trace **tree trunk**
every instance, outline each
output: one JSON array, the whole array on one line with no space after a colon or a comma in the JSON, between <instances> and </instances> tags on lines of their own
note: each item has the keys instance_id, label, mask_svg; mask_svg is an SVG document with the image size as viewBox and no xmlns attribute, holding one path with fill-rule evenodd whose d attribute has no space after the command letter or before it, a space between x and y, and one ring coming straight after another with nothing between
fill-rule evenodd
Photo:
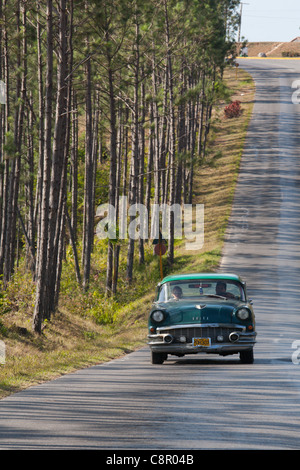
<instances>
[{"instance_id":1,"label":"tree trunk","mask_svg":"<svg viewBox=\"0 0 300 470\"><path fill-rule=\"evenodd\" d=\"M44 114L45 110L44 97L43 72L42 43L41 36L40 9L40 2L36 0L37 16L37 50L38 58L37 62L38 74L38 82L39 104L39 141L39 159L37 180L36 187L36 194L34 219L36 224L37 236L37 258L36 262L38 263L38 257L40 253L39 245L41 238L40 232L41 230L41 213L42 195L44 155L44 144L45 146L44 137Z\"/></svg>"},{"instance_id":2,"label":"tree trunk","mask_svg":"<svg viewBox=\"0 0 300 470\"><path fill-rule=\"evenodd\" d=\"M94 216L94 174L93 145L92 106L91 64L90 57L86 62L86 132L85 155L85 180L84 203L84 213L83 236L83 286L84 290L88 290L90 276L91 258L94 228L93 224Z\"/></svg>"},{"instance_id":3,"label":"tree trunk","mask_svg":"<svg viewBox=\"0 0 300 470\"><path fill-rule=\"evenodd\" d=\"M134 77L134 93L133 116L132 143L132 168L130 192L129 203L131 206L137 203L138 190L137 186L138 182L139 144L139 63L140 59L139 42L139 24L136 17L135 31L136 35L135 50ZM126 274L128 283L131 283L133 279L133 271L134 251L135 241L133 237L129 237L127 257L127 267ZM134 220L135 216L130 216L130 223Z\"/></svg>"},{"instance_id":4,"label":"tree trunk","mask_svg":"<svg viewBox=\"0 0 300 470\"><path fill-rule=\"evenodd\" d=\"M21 14L21 5L18 1L16 13L18 38L17 36L17 60L18 68L23 66L22 77L18 76L16 82L16 95L19 100L19 105L15 108L14 127L14 146L15 154L13 157L9 179L7 219L7 224L5 238L4 261L4 268L3 277L4 285L7 285L13 272L15 259L16 235L17 209L19 190L21 159L21 150L23 134L24 109L24 105L26 94L26 13L25 6L22 4L22 18L20 18ZM23 32L21 34L21 20Z\"/></svg>"},{"instance_id":5,"label":"tree trunk","mask_svg":"<svg viewBox=\"0 0 300 470\"><path fill-rule=\"evenodd\" d=\"M114 91L114 78L113 71L111 67L111 58L109 54L107 56L109 66L108 71L109 94L110 112L110 163L109 186L109 204L115 208L115 199L116 177L117 154L116 150L117 144L116 117L115 92ZM112 290L113 262L113 244L109 239L108 244L107 262L106 285L106 295L110 297ZM109 38L107 34L107 42Z\"/></svg>"},{"instance_id":6,"label":"tree trunk","mask_svg":"<svg viewBox=\"0 0 300 470\"><path fill-rule=\"evenodd\" d=\"M73 89L72 111L71 134L71 197L72 204L71 213L71 222L73 233L74 240L76 244L77 238L77 221L78 199L78 117L77 100L76 95Z\"/></svg>"},{"instance_id":7,"label":"tree trunk","mask_svg":"<svg viewBox=\"0 0 300 470\"><path fill-rule=\"evenodd\" d=\"M175 163L175 121L174 102L173 81L172 60L170 46L170 39L169 22L168 13L167 2L168 1L164 0L165 12L166 41L167 55L167 64L169 80L169 101L170 123L170 138L169 157L170 179L170 193L169 202L171 207L175 202L175 188L176 190L175 181L176 174ZM168 259L169 263L173 263L174 259L174 212L170 210L169 236L168 253Z\"/></svg>"},{"instance_id":8,"label":"tree trunk","mask_svg":"<svg viewBox=\"0 0 300 470\"><path fill-rule=\"evenodd\" d=\"M53 9L52 0L47 0L47 46L46 67L45 100L45 148L43 154L39 157L44 161L40 164L43 169L42 194L40 217L40 230L38 246L39 252L37 260L36 279L36 294L35 307L33 319L34 331L41 334L42 321L48 316L48 304L49 300L48 293L46 289L47 283L47 273L48 253L47 249L48 245L48 229L50 180L51 158L52 99L53 89L53 20L52 13Z\"/></svg>"},{"instance_id":9,"label":"tree trunk","mask_svg":"<svg viewBox=\"0 0 300 470\"><path fill-rule=\"evenodd\" d=\"M59 40L58 55L57 78L57 92L56 109L53 142L52 171L51 173L50 196L49 232L48 249L48 287L49 309L47 318L50 319L51 314L55 309L55 289L57 273L57 266L59 259L58 253L59 243L59 235L61 232L61 222L63 215L63 205L65 200L66 174L66 146L68 102L67 63L68 63L67 44L67 17L66 0L60 0L59 9Z\"/></svg>"},{"instance_id":10,"label":"tree trunk","mask_svg":"<svg viewBox=\"0 0 300 470\"><path fill-rule=\"evenodd\" d=\"M139 138L140 142L139 147L139 165L138 170L139 174L138 183L138 204L144 204L144 170L145 148L145 132L144 128L145 120L145 86L143 82L141 85L141 108L142 106L140 121ZM140 236L139 241L139 263L140 265L145 263L144 246L144 232L145 226L141 226L140 231L143 236Z\"/></svg>"}]
</instances>

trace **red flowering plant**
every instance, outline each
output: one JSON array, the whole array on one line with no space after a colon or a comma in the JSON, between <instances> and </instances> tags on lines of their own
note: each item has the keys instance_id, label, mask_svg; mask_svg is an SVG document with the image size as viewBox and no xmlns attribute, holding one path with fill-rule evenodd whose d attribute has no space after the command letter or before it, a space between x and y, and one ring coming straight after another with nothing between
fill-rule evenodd
<instances>
[{"instance_id":1,"label":"red flowering plant","mask_svg":"<svg viewBox=\"0 0 300 470\"><path fill-rule=\"evenodd\" d=\"M224 110L225 116L226 118L230 118L239 117L241 114L242 110L240 104L241 102L237 100L233 102L232 102L227 106L226 106Z\"/></svg>"}]
</instances>

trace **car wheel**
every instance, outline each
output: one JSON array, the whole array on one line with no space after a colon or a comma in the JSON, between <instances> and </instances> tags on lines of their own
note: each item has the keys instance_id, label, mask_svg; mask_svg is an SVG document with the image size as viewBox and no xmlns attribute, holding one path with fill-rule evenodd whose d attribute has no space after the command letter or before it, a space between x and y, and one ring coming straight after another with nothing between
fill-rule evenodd
<instances>
[{"instance_id":1,"label":"car wheel","mask_svg":"<svg viewBox=\"0 0 300 470\"><path fill-rule=\"evenodd\" d=\"M152 351L151 352L151 360L152 364L162 364L167 358L167 354L165 353L156 353Z\"/></svg>"},{"instance_id":2,"label":"car wheel","mask_svg":"<svg viewBox=\"0 0 300 470\"><path fill-rule=\"evenodd\" d=\"M254 356L253 349L250 350L240 351L240 359L243 364L252 364L254 361Z\"/></svg>"}]
</instances>

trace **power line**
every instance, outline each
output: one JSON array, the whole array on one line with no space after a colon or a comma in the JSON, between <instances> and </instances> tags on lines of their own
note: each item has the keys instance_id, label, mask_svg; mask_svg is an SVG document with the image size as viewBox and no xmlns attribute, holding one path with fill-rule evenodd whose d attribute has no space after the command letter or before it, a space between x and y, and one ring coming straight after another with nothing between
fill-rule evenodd
<instances>
[{"instance_id":1,"label":"power line","mask_svg":"<svg viewBox=\"0 0 300 470\"><path fill-rule=\"evenodd\" d=\"M299 19L296 17L292 18L284 17L275 17L271 16L255 15L250 15L246 14L243 16L247 17L256 18L271 19L275 19L286 20L284 19L291 20L295 20L300 21L300 16L299 14Z\"/></svg>"},{"instance_id":2,"label":"power line","mask_svg":"<svg viewBox=\"0 0 300 470\"><path fill-rule=\"evenodd\" d=\"M287 12L292 12L296 11L300 12L300 9L276 9L272 8L272 12L278 12L282 11ZM259 11L265 12L269 12L271 10L269 9L260 9ZM256 12L258 11L257 9L253 10L249 9L246 11L251 12Z\"/></svg>"}]
</instances>

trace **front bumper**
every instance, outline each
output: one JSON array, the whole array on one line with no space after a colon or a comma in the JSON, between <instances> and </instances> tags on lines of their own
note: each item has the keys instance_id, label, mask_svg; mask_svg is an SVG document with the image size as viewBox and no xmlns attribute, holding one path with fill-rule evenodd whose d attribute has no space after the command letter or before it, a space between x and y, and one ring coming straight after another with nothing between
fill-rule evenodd
<instances>
[{"instance_id":1,"label":"front bumper","mask_svg":"<svg viewBox=\"0 0 300 470\"><path fill-rule=\"evenodd\" d=\"M248 350L253 348L256 342L256 332L252 332L246 331L246 328L241 325L227 324L192 324L194 325L172 326L157 328L157 333L148 335L149 340L148 344L153 352L163 352L169 354L179 355L205 353L211 353L223 355L234 354L244 350ZM193 342L193 338L210 338L210 346L194 346Z\"/></svg>"}]
</instances>

